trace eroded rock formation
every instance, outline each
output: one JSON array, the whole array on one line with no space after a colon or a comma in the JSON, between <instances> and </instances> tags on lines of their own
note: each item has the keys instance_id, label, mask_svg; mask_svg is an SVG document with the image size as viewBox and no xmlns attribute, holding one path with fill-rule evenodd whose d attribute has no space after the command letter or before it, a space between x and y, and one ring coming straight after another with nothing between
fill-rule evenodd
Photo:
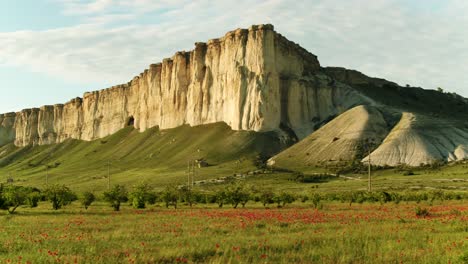
<instances>
[{"instance_id":1,"label":"eroded rock formation","mask_svg":"<svg viewBox=\"0 0 468 264\"><path fill-rule=\"evenodd\" d=\"M2 127L2 144L14 139L16 146L51 144L64 141L69 138L85 140L92 140L112 134L131 123L141 131L157 126L163 129L176 127L184 124L197 125L218 122L226 122L233 130L270 131L284 129L291 131L299 138L303 138L314 130L314 126L330 117L338 114L355 105L367 102L367 98L345 85L339 83L320 72L321 68L316 56L275 32L272 25L261 25L229 32L222 38L210 40L206 43L196 43L193 52L177 52L171 59L164 59L162 63L154 64L130 82L100 91L85 93L83 98L76 98L65 104L24 110L16 114L13 127L10 123Z\"/></svg>"},{"instance_id":2,"label":"eroded rock formation","mask_svg":"<svg viewBox=\"0 0 468 264\"><path fill-rule=\"evenodd\" d=\"M334 67L322 68L316 56L275 32L272 25L260 25L229 32L219 39L213 39L205 43L195 43L195 48L189 52L178 52L172 57L151 66L130 82L103 90L85 93L83 98L75 98L68 103L23 110L19 112L0 115L0 147L12 142L17 146L53 144L69 139L92 140L110 135L127 126L132 126L141 131L158 126L161 130L186 125L194 126L219 122L224 122L234 130L264 131L279 131L278 136L302 141L270 160L300 166L317 163L356 160L364 156L358 145L366 138L374 138L379 144L371 155L371 162L376 165L392 165L407 164L415 166L441 160L462 160L468 158L468 101L461 96L413 87L403 87L383 79L369 77L357 71Z\"/></svg>"}]
</instances>

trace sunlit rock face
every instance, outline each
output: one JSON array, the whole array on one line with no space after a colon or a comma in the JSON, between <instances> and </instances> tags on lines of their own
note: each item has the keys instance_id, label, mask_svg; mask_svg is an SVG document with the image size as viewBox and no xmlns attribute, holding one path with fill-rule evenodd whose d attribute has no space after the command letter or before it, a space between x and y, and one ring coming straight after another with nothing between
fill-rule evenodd
<instances>
[{"instance_id":1,"label":"sunlit rock face","mask_svg":"<svg viewBox=\"0 0 468 264\"><path fill-rule=\"evenodd\" d=\"M130 124L141 131L157 126L162 129L173 128L184 124L197 125L219 122L225 122L234 130L269 131L284 130L300 139L311 133L315 125L358 104L370 101L348 86L335 81L321 72L321 68L316 56L275 32L272 25L259 25L229 32L222 38L210 40L206 43L196 43L194 50L187 52L178 52L172 57L151 66L130 82L99 91L85 93L83 98L76 98L65 104L23 110L7 118L3 114L0 120L0 145L13 141L18 146L50 144L61 142L69 138L85 140L92 140L112 134Z\"/></svg>"},{"instance_id":2,"label":"sunlit rock face","mask_svg":"<svg viewBox=\"0 0 468 264\"><path fill-rule=\"evenodd\" d=\"M14 113L8 113L6 114L0 114L0 146L4 145L15 140L15 132L14 125L16 114Z\"/></svg>"}]
</instances>

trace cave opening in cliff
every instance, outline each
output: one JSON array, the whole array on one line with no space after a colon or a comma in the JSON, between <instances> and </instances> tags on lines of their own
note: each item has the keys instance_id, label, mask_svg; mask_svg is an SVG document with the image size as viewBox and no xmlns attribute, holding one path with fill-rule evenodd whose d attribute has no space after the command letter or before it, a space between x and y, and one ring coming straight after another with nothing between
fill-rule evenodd
<instances>
[{"instance_id":1,"label":"cave opening in cliff","mask_svg":"<svg viewBox=\"0 0 468 264\"><path fill-rule=\"evenodd\" d=\"M133 116L129 117L127 122L127 126L134 126L135 122L135 120Z\"/></svg>"}]
</instances>

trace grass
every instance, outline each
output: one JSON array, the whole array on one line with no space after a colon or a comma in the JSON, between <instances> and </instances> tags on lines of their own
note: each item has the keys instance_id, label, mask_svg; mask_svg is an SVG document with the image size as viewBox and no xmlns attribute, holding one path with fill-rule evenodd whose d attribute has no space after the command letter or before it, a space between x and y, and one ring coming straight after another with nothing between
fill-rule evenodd
<instances>
[{"instance_id":1,"label":"grass","mask_svg":"<svg viewBox=\"0 0 468 264\"><path fill-rule=\"evenodd\" d=\"M51 212L49 204L41 203L38 209L21 209L17 215L0 217L0 260L4 263L226 263L465 263L468 250L468 207L463 202L447 202L431 206L411 203L398 205L388 204L382 206L374 204L352 205L329 202L320 210L311 209L308 204L297 203L283 209L264 209L258 204L248 204L246 209L220 209L198 205L193 209L164 209L157 205L145 210L137 210L124 206L121 212L113 212L106 205L98 203L87 211L75 204L57 212ZM430 212L429 217L417 217L415 211L418 206L425 206Z\"/></svg>"},{"instance_id":2,"label":"grass","mask_svg":"<svg viewBox=\"0 0 468 264\"><path fill-rule=\"evenodd\" d=\"M267 156L280 150L282 146L273 133L260 133L241 131L233 131L225 123L220 123L195 127L183 126L173 129L161 131L156 128L140 133L130 127L126 128L111 136L90 142L74 140L68 140L63 143L54 145L19 148L8 145L0 148L0 181L5 182L10 175L17 184L31 186L44 186L48 167L49 183L56 183L65 184L76 190L84 190L101 191L107 187L108 168L113 183L127 184L144 181L157 185L175 184L185 182L188 160L203 158L211 165L198 171L198 179L207 179L231 175L241 168L245 170L255 169L254 162L257 156Z\"/></svg>"},{"instance_id":3,"label":"grass","mask_svg":"<svg viewBox=\"0 0 468 264\"><path fill-rule=\"evenodd\" d=\"M466 263L468 259L468 208L465 201L436 201L433 206L424 201L419 203L349 205L345 203L323 202L320 210L312 209L312 203L295 203L282 209L265 209L259 204L249 202L246 209L219 209L214 205L197 205L193 208L165 209L160 204L144 210L135 210L124 204L121 212L114 212L105 204L99 202L86 211L76 202L62 210L52 211L49 204L42 202L38 208L30 209L21 206L16 215L1 215L0 220L0 262L11 263L296 263ZM321 181L305 183L296 180L299 171L309 177L317 173L329 173L325 168L304 167L291 171L281 170L273 171L257 169L258 157L270 156L284 147L272 133L236 132L221 123L191 128L186 126L168 130L151 129L143 133L126 128L111 136L91 142L71 140L55 145L19 148L9 145L0 148L0 182L6 182L10 176L16 185L44 187L48 167L49 183L65 184L75 192L92 191L99 195L107 186L108 168L112 184L132 185L144 181L157 191L169 185L186 183L187 160L204 158L211 166L197 169L196 181L206 181L196 184L196 190L203 191L225 188L229 181L210 183L208 179L218 179L229 176L236 181L243 181L250 186L270 188L277 192L285 190L296 194L313 192L338 193L355 190L367 190L367 174L347 174L340 177L324 177ZM405 171L391 169L372 171L373 190L403 191L440 189L467 192L468 163L456 163L433 170L421 168L412 169L413 175L404 175ZM428 217L417 217L416 211L427 213Z\"/></svg>"},{"instance_id":4,"label":"grass","mask_svg":"<svg viewBox=\"0 0 468 264\"><path fill-rule=\"evenodd\" d=\"M258 156L270 156L284 147L272 133L260 133L241 131L233 131L226 125L221 123L195 127L184 126L168 130L151 129L141 133L128 127L109 137L89 142L71 140L55 145L19 148L9 145L0 148L0 182L6 182L8 177L13 178L14 184L27 186L44 187L48 167L48 182L63 184L78 192L85 191L102 192L107 188L108 170L111 176L111 184L123 184L128 186L143 181L160 190L168 185L186 183L187 160L203 157L211 166L197 169L196 181L215 179L242 173L247 183L277 189L299 192L307 192L311 189L324 192L334 191L365 190L367 186L367 174L348 174L317 183L301 183L294 180L297 176L293 171L259 172L255 164ZM378 190L421 190L434 188L448 190L467 191L468 171L468 163L458 163L434 170L421 168L412 169L414 175L405 176L403 171L392 169L373 171L373 189ZM326 173L327 169L307 166L294 169L305 174ZM223 187L225 183L200 185L201 190Z\"/></svg>"}]
</instances>

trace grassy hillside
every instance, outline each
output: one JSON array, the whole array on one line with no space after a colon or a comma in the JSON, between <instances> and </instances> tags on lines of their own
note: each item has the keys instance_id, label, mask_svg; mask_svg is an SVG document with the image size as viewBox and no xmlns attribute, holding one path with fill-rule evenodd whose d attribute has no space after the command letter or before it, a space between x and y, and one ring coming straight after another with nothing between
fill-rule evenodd
<instances>
[{"instance_id":1,"label":"grassy hillside","mask_svg":"<svg viewBox=\"0 0 468 264\"><path fill-rule=\"evenodd\" d=\"M130 127L126 128L111 136L90 142L71 140L54 145L19 148L9 145L0 148L0 181L5 182L10 175L17 184L36 186L44 186L47 172L47 166L49 166L49 183L59 183L69 185L76 189L102 190L107 187L107 175L109 167L112 183L134 184L140 181L147 181L155 185L175 184L185 182L188 160L204 158L210 166L197 170L197 179L205 179L231 175L241 169L246 170L255 170L254 162L260 156L270 156L276 153L283 147L275 133L260 133L241 131L233 131L225 123L219 123L195 127L184 126L173 129L161 131L156 128L140 133Z\"/></svg>"},{"instance_id":2,"label":"grassy hillside","mask_svg":"<svg viewBox=\"0 0 468 264\"><path fill-rule=\"evenodd\" d=\"M112 184L124 184L130 186L142 181L147 181L153 188L160 189L167 185L186 183L187 160L203 158L211 165L197 170L196 181L219 178L239 174L245 175L237 179L253 186L261 186L267 188L287 190L299 193L313 190L322 192L356 190L365 190L367 186L367 176L365 172L345 174L341 177L332 177L322 181L303 183L295 180L299 171L309 176L318 173L331 172L326 169L307 165L294 167L292 171L282 171L254 174L246 173L257 170L255 162L259 156L270 157L284 148L274 133L260 133L240 131L233 131L223 123L195 127L183 126L178 128L162 131L155 128L141 133L129 127L103 139L90 142L71 140L55 145L19 148L9 145L0 148L0 182L6 182L9 176L14 179L14 184L41 187L45 185L46 175L46 166L49 166L49 183L65 184L77 191L87 190L101 192L107 188L107 175L109 167ZM440 188L450 190L466 190L466 182L468 178L468 164L460 163L437 169L411 168L415 175L404 176L405 171L394 169L381 170L373 172L375 190L400 190ZM200 184L198 188L207 190L221 188L229 182Z\"/></svg>"}]
</instances>

